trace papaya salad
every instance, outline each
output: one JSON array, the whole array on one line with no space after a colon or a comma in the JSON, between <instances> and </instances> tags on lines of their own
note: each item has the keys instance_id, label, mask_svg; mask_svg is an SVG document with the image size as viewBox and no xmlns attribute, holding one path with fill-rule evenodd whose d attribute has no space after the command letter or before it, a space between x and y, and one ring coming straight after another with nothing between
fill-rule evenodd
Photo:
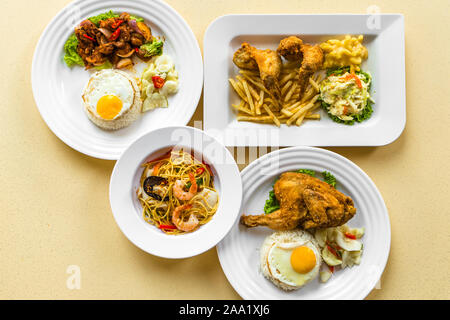
<instances>
[{"instance_id":1,"label":"papaya salad","mask_svg":"<svg viewBox=\"0 0 450 320\"><path fill-rule=\"evenodd\" d=\"M209 165L197 159L190 153L186 152L182 149L172 149L161 157L148 161L142 165L144 169L140 179L140 186L137 191L137 197L143 209L143 217L146 222L155 226L167 234L182 234L194 231L211 220L217 210L219 201L218 193L214 186L214 176Z\"/></svg>"}]
</instances>

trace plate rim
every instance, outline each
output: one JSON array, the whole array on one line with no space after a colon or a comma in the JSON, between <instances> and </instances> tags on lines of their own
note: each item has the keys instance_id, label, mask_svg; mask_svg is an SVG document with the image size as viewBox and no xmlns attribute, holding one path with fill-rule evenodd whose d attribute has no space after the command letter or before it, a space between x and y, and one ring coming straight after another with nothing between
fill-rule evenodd
<instances>
[{"instance_id":1,"label":"plate rim","mask_svg":"<svg viewBox=\"0 0 450 320\"><path fill-rule=\"evenodd\" d=\"M42 103L38 102L39 92L36 76L37 55L41 47L45 36L52 24L69 8L78 4L94 3L102 3L102 0L75 0L70 2L60 9L47 24L41 33L34 49L31 65L30 77L33 96L34 101L40 115L49 129L58 139L71 148L81 153L94 158L108 160L117 160L123 152L125 148L119 152L106 153L99 151L92 151L78 144L70 139L70 137L64 135L57 126L55 122L51 120L49 116L44 116ZM187 33L191 36L193 45L196 52L196 59L198 59L200 69L198 74L199 90L193 94L193 99L196 103L186 115L186 120L179 124L173 124L173 126L180 125L180 126L188 124L198 107L203 90L204 72L204 66L202 53L197 39L191 28L185 19L171 6L163 0L151 0L166 8L177 19L183 24L186 29ZM124 7L128 6L126 1L116 4ZM145 3L145 0L128 0L138 2ZM105 10L109 8L105 7ZM144 132L141 136L147 132ZM136 139L140 137L138 135Z\"/></svg>"},{"instance_id":2,"label":"plate rim","mask_svg":"<svg viewBox=\"0 0 450 320\"><path fill-rule=\"evenodd\" d=\"M259 139L256 143L250 139L243 141L236 138L236 135L232 135L233 140L228 137L224 138L224 145L231 147L277 146L280 147L303 146L330 147L345 146L351 147L366 146L386 146L396 141L402 134L406 127L407 116L406 103L406 79L405 56L405 37L404 14L400 13L376 13L380 16L392 17L396 19L400 19L400 26L399 28L401 39L399 43L400 50L399 55L401 62L398 69L401 69L401 82L399 86L399 93L401 101L400 109L400 113L394 133L390 136L381 140L355 143L349 143L345 141L340 143L333 142L321 143L301 143L295 144L283 142L281 138L278 143L264 141L260 142ZM291 13L269 14L262 14L226 14L219 16L210 23L205 31L203 40L204 68L204 94L203 101L205 110L203 117L204 127L205 131L214 130L216 126L211 126L208 120L212 117L208 112L206 106L213 103L209 101L207 76L208 72L208 37L211 32L212 27L217 23L221 23L224 19L235 18L268 17L270 18L291 16L300 17L352 16L357 17L361 16L368 17L372 14L344 13L290 14ZM267 126L255 128L239 128L242 132L246 132L254 130L271 130ZM248 34L262 36L267 34L260 33L248 32ZM235 127L230 129L229 124L222 130L234 131ZM239 34L245 34L244 32Z\"/></svg>"},{"instance_id":3,"label":"plate rim","mask_svg":"<svg viewBox=\"0 0 450 320\"><path fill-rule=\"evenodd\" d=\"M245 205L244 201L245 195L245 186L244 177L246 173L267 159L271 157L279 155L281 153L287 153L305 150L329 155L334 157L340 161L344 161L360 174L371 186L375 190L375 194L382 206L383 211L382 213L385 217L386 227L388 231L386 238L387 241L386 252L380 266L381 270L379 280L384 272L389 259L392 239L391 236L391 226L389 214L383 197L380 191L370 177L357 165L349 159L335 152L322 148L307 146L294 146L273 151L258 158L241 171L242 183L242 188L243 197L241 205L241 210ZM239 286L228 278L230 270L224 266L225 264L223 254L221 254L221 249L223 251L224 241L238 224L235 223L228 233L228 234L216 247L216 249L220 265L228 281L238 295L239 294L243 299L255 299L255 297L249 297L242 294ZM376 282L374 282L372 287L367 287L363 295L358 298L362 301L376 287ZM277 298L268 298L272 300Z\"/></svg>"}]
</instances>

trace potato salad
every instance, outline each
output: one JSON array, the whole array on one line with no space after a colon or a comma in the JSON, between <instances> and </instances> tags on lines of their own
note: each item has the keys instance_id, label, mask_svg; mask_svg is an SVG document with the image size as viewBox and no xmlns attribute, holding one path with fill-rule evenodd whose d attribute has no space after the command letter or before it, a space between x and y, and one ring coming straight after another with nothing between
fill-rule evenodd
<instances>
[{"instance_id":1,"label":"potato salad","mask_svg":"<svg viewBox=\"0 0 450 320\"><path fill-rule=\"evenodd\" d=\"M168 96L177 92L178 90L178 72L176 71L174 63L172 59L169 55L164 54L151 60L141 76L142 88L141 93L143 100L143 104L142 111L145 112L157 108L168 108Z\"/></svg>"}]
</instances>

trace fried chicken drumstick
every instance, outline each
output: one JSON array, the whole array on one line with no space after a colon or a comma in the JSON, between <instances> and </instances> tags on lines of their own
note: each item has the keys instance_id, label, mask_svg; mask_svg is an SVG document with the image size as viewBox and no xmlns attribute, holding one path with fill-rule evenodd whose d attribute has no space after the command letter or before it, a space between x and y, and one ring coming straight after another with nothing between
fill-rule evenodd
<instances>
[{"instance_id":1,"label":"fried chicken drumstick","mask_svg":"<svg viewBox=\"0 0 450 320\"><path fill-rule=\"evenodd\" d=\"M279 54L289 61L297 61L302 63L298 72L299 76L298 84L300 89L300 97L302 96L309 83L309 79L314 73L322 68L324 57L323 52L319 45L312 45L304 43L301 39L295 36L291 36L281 40L277 50Z\"/></svg>"},{"instance_id":2,"label":"fried chicken drumstick","mask_svg":"<svg viewBox=\"0 0 450 320\"><path fill-rule=\"evenodd\" d=\"M289 230L299 227L305 229L333 227L342 225L352 218L357 213L352 199L337 190L328 184L318 179L302 173L291 172L287 172L282 174L279 180L275 183L274 188L275 195L280 203L280 209L269 214L253 215L245 215L241 216L241 223L247 227L266 226L275 230Z\"/></svg>"},{"instance_id":3,"label":"fried chicken drumstick","mask_svg":"<svg viewBox=\"0 0 450 320\"><path fill-rule=\"evenodd\" d=\"M303 44L301 48L301 51L303 55L303 59L301 63L301 66L299 70L299 79L298 83L300 88L300 97L304 92L309 83L309 79L316 71L320 70L323 64L324 59L324 55L322 50L319 45L315 45Z\"/></svg>"}]
</instances>

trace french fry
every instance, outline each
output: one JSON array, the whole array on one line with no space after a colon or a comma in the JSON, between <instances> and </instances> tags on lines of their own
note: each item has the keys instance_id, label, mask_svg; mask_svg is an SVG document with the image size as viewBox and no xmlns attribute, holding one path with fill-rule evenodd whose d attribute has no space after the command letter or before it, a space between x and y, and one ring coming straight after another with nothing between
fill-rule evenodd
<instances>
[{"instance_id":1,"label":"french fry","mask_svg":"<svg viewBox=\"0 0 450 320\"><path fill-rule=\"evenodd\" d=\"M296 125L299 126L300 126L304 119L307 112L306 111L314 108L318 106L315 103L318 97L318 95L317 95L310 101L307 106L305 106L304 110L302 110L303 112L298 118L296 121Z\"/></svg>"},{"instance_id":2,"label":"french fry","mask_svg":"<svg viewBox=\"0 0 450 320\"><path fill-rule=\"evenodd\" d=\"M291 104L287 104L286 107L285 107L282 109L290 110L294 109L300 105L301 103L301 101L296 101L296 102Z\"/></svg>"},{"instance_id":3,"label":"french fry","mask_svg":"<svg viewBox=\"0 0 450 320\"><path fill-rule=\"evenodd\" d=\"M247 85L249 90L251 94L255 101L259 99L259 96L255 89L254 89L252 85L250 85L247 81ZM235 77L239 80L239 82L242 86L243 91L245 92L245 90L243 88L243 83L245 79L240 76Z\"/></svg>"},{"instance_id":4,"label":"french fry","mask_svg":"<svg viewBox=\"0 0 450 320\"><path fill-rule=\"evenodd\" d=\"M252 83L260 89L264 90L267 94L271 94L269 92L260 81L256 81L246 74L242 74L246 80L250 81Z\"/></svg>"},{"instance_id":5,"label":"french fry","mask_svg":"<svg viewBox=\"0 0 450 320\"><path fill-rule=\"evenodd\" d=\"M259 72L258 71L246 70L240 70L239 72L242 74L246 74L250 76L254 76L258 77L259 76Z\"/></svg>"},{"instance_id":6,"label":"french fry","mask_svg":"<svg viewBox=\"0 0 450 320\"><path fill-rule=\"evenodd\" d=\"M309 114L305 116L305 119L316 120L320 120L321 118L320 114Z\"/></svg>"},{"instance_id":7,"label":"french fry","mask_svg":"<svg viewBox=\"0 0 450 320\"><path fill-rule=\"evenodd\" d=\"M278 127L280 127L280 122L277 117L273 114L269 107L265 104L262 105L265 110L269 115L277 126Z\"/></svg>"},{"instance_id":8,"label":"french fry","mask_svg":"<svg viewBox=\"0 0 450 320\"><path fill-rule=\"evenodd\" d=\"M284 63L279 81L281 98L277 99L266 89L260 77L259 71L247 70L240 70L235 79L228 79L231 85L241 99L240 104L232 104L231 107L237 111L237 120L273 124L280 127L282 123L301 125L304 119L312 119L317 120L321 118L320 114L312 112L321 105L317 101L320 89L319 84L323 76L324 72L317 72L308 79L308 86L304 92L300 97L300 89L298 83L298 71L299 63Z\"/></svg>"},{"instance_id":9,"label":"french fry","mask_svg":"<svg viewBox=\"0 0 450 320\"><path fill-rule=\"evenodd\" d=\"M314 106L315 101L318 99L318 95L317 95L303 107L299 109L296 113L287 120L286 124L289 125L290 125L305 113ZM302 117L300 122L303 121L303 117ZM296 123L297 125L297 122Z\"/></svg>"},{"instance_id":10,"label":"french fry","mask_svg":"<svg viewBox=\"0 0 450 320\"><path fill-rule=\"evenodd\" d=\"M295 88L298 86L297 83L294 83L289 90L286 95L284 99L284 103L285 102L289 101L294 92Z\"/></svg>"},{"instance_id":11,"label":"french fry","mask_svg":"<svg viewBox=\"0 0 450 320\"><path fill-rule=\"evenodd\" d=\"M309 80L309 82L314 89L318 92L320 91L319 85L313 80L313 77L310 77Z\"/></svg>"},{"instance_id":12,"label":"french fry","mask_svg":"<svg viewBox=\"0 0 450 320\"><path fill-rule=\"evenodd\" d=\"M272 123L273 121L271 117L269 116L238 116L237 119L239 121L243 121L260 122L268 122Z\"/></svg>"},{"instance_id":13,"label":"french fry","mask_svg":"<svg viewBox=\"0 0 450 320\"><path fill-rule=\"evenodd\" d=\"M280 85L283 86L287 81L292 80L296 77L296 73L295 72L291 72L283 76L280 80Z\"/></svg>"},{"instance_id":14,"label":"french fry","mask_svg":"<svg viewBox=\"0 0 450 320\"><path fill-rule=\"evenodd\" d=\"M252 85L250 85L247 83L249 89L251 94L256 102L257 101L259 100L259 95L255 89L254 89Z\"/></svg>"},{"instance_id":15,"label":"french fry","mask_svg":"<svg viewBox=\"0 0 450 320\"><path fill-rule=\"evenodd\" d=\"M232 107L239 111L243 112L247 114L252 115L252 114L251 110L245 107L246 103L244 101L244 104L242 99L241 102L239 105L232 104Z\"/></svg>"},{"instance_id":16,"label":"french fry","mask_svg":"<svg viewBox=\"0 0 450 320\"><path fill-rule=\"evenodd\" d=\"M282 114L288 117L292 117L290 116L294 115L294 113L288 110L284 109L282 109L281 112Z\"/></svg>"},{"instance_id":17,"label":"french fry","mask_svg":"<svg viewBox=\"0 0 450 320\"><path fill-rule=\"evenodd\" d=\"M284 96L286 92L290 87L293 83L290 79L289 81L287 81L285 85L282 87L281 92L282 96Z\"/></svg>"},{"instance_id":18,"label":"french fry","mask_svg":"<svg viewBox=\"0 0 450 320\"><path fill-rule=\"evenodd\" d=\"M247 82L244 80L242 80L242 82L248 101L248 102L250 106L250 110L251 110L254 115L255 113L255 108L253 100L249 89L248 86Z\"/></svg>"},{"instance_id":19,"label":"french fry","mask_svg":"<svg viewBox=\"0 0 450 320\"><path fill-rule=\"evenodd\" d=\"M261 114L261 110L260 109L264 102L264 91L262 90L260 90L259 98L258 103L256 109L256 114L259 115Z\"/></svg>"},{"instance_id":20,"label":"french fry","mask_svg":"<svg viewBox=\"0 0 450 320\"><path fill-rule=\"evenodd\" d=\"M245 92L242 92L240 87L239 86L233 79L229 79L229 81L232 86L236 92L240 97L242 99L246 102L248 102L247 98L244 93Z\"/></svg>"}]
</instances>

